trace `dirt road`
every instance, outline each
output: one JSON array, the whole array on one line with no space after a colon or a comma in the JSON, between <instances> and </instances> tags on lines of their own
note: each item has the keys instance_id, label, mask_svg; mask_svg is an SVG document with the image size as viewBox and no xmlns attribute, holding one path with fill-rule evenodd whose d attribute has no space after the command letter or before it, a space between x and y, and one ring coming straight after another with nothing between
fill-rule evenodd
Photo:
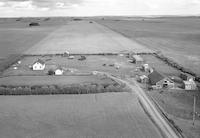
<instances>
[{"instance_id":1,"label":"dirt road","mask_svg":"<svg viewBox=\"0 0 200 138\"><path fill-rule=\"evenodd\" d=\"M122 93L95 94L83 95L68 95L46 96L0 96L0 133L2 138L21 138L25 137L38 138L56 137L57 138L75 138L79 137L84 138L88 137L97 138L159 138L163 137L145 113L141 107L138 101L137 96L133 93L127 93Z\"/></svg>"},{"instance_id":2,"label":"dirt road","mask_svg":"<svg viewBox=\"0 0 200 138\"><path fill-rule=\"evenodd\" d=\"M55 54L62 53L67 50L71 52L72 53L76 53L80 54L85 53L101 53L118 52L126 50L133 50L136 52L151 52L150 50L137 43L136 42L125 37L120 34L113 31L101 25L94 22L92 23L87 22L89 21L80 21L76 22L70 22L66 25L64 25L59 28L53 32L51 33L45 38L37 44L25 52L25 54Z\"/></svg>"}]
</instances>

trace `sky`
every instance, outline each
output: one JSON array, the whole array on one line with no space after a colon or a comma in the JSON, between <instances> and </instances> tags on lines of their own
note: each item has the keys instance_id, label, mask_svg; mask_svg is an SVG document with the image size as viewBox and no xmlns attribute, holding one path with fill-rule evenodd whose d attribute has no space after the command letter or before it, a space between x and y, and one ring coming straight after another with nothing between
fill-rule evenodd
<instances>
[{"instance_id":1,"label":"sky","mask_svg":"<svg viewBox=\"0 0 200 138\"><path fill-rule=\"evenodd\" d=\"M104 15L112 16L110 15L117 16L124 16L149 15L200 15L200 0L0 0L0 17L23 17L46 16L106 16Z\"/></svg>"}]
</instances>

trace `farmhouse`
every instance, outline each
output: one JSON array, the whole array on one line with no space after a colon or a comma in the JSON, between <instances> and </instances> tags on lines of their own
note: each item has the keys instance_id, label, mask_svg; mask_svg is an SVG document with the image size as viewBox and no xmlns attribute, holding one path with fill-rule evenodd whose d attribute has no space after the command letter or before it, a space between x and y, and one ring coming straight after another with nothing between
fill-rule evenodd
<instances>
[{"instance_id":1,"label":"farmhouse","mask_svg":"<svg viewBox=\"0 0 200 138\"><path fill-rule=\"evenodd\" d=\"M54 72L55 75L63 75L64 71L60 66L59 68L57 68Z\"/></svg>"},{"instance_id":2,"label":"farmhouse","mask_svg":"<svg viewBox=\"0 0 200 138\"><path fill-rule=\"evenodd\" d=\"M39 59L33 63L32 68L34 70L44 70L45 68L45 62L43 60Z\"/></svg>"},{"instance_id":3,"label":"farmhouse","mask_svg":"<svg viewBox=\"0 0 200 138\"><path fill-rule=\"evenodd\" d=\"M132 62L136 64L143 64L144 62L143 58L139 55L133 55L132 58Z\"/></svg>"},{"instance_id":4,"label":"farmhouse","mask_svg":"<svg viewBox=\"0 0 200 138\"><path fill-rule=\"evenodd\" d=\"M187 90L196 90L197 87L195 82L192 80L188 81L183 81L184 85L184 89Z\"/></svg>"},{"instance_id":5,"label":"farmhouse","mask_svg":"<svg viewBox=\"0 0 200 138\"><path fill-rule=\"evenodd\" d=\"M155 70L153 72L148 75L149 81L153 88L157 89L166 88L173 88L174 86L174 82L172 80L160 73Z\"/></svg>"}]
</instances>

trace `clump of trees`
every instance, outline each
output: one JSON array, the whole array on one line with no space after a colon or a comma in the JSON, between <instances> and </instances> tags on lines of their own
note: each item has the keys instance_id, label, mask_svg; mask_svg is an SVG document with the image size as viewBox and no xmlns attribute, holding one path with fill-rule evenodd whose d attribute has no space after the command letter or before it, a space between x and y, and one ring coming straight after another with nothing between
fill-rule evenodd
<instances>
[{"instance_id":1,"label":"clump of trees","mask_svg":"<svg viewBox=\"0 0 200 138\"><path fill-rule=\"evenodd\" d=\"M125 86L127 85L122 85L117 83L111 84L103 84L92 83L88 84L73 84L64 86L52 85L46 85L42 86L38 85L30 86L14 86L8 85L10 86L5 85L1 85L0 88L0 95L45 95L64 94L83 94L96 93L115 92L126 92L131 91Z\"/></svg>"},{"instance_id":2,"label":"clump of trees","mask_svg":"<svg viewBox=\"0 0 200 138\"><path fill-rule=\"evenodd\" d=\"M35 26L39 26L41 25L37 22L31 22L29 25L30 27Z\"/></svg>"}]
</instances>

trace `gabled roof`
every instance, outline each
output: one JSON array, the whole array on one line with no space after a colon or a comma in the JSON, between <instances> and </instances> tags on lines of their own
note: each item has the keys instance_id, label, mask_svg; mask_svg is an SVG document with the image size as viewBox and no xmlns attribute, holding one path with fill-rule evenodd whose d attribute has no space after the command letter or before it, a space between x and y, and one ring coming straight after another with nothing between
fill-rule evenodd
<instances>
[{"instance_id":1,"label":"gabled roof","mask_svg":"<svg viewBox=\"0 0 200 138\"><path fill-rule=\"evenodd\" d=\"M133 55L133 58L137 61L144 61L142 57L139 55Z\"/></svg>"},{"instance_id":2,"label":"gabled roof","mask_svg":"<svg viewBox=\"0 0 200 138\"><path fill-rule=\"evenodd\" d=\"M43 66L45 63L43 60L39 59L38 60L33 63L33 64L38 63L42 64Z\"/></svg>"},{"instance_id":3,"label":"gabled roof","mask_svg":"<svg viewBox=\"0 0 200 138\"><path fill-rule=\"evenodd\" d=\"M161 80L165 78L163 74L162 76L162 74L158 72L154 69L154 71L150 74L148 76L149 79L151 84L154 85Z\"/></svg>"}]
</instances>

